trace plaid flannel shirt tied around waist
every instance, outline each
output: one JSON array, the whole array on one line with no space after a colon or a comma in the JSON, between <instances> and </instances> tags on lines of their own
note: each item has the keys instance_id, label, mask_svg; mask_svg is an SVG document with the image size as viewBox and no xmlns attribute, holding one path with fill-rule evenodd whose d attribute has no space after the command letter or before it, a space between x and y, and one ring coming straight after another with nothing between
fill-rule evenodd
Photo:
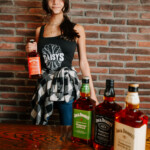
<instances>
[{"instance_id":1,"label":"plaid flannel shirt tied around waist","mask_svg":"<svg viewBox=\"0 0 150 150\"><path fill-rule=\"evenodd\" d=\"M68 67L64 67L59 71L55 71L52 73L48 73L45 71L43 71L42 76L42 78L39 82L36 90L32 98L32 106L33 108L31 112L31 117L35 125L46 125L48 122L49 118L52 114L53 110L53 102L56 101L62 101L69 102L70 100L79 98L80 94L80 82L78 78L77 74L74 68L73 67L69 68Z\"/></svg>"}]
</instances>

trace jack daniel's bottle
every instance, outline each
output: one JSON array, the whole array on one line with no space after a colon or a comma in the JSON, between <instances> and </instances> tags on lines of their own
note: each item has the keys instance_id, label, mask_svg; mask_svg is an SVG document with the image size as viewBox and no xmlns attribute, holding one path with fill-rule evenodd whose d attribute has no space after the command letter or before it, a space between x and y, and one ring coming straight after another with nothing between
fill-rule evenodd
<instances>
[{"instance_id":1,"label":"jack daniel's bottle","mask_svg":"<svg viewBox=\"0 0 150 150\"><path fill-rule=\"evenodd\" d=\"M28 53L28 66L29 74L29 78L39 78L43 75L40 74L42 74L41 69L41 64L40 57L37 51L36 50L32 50L34 51ZM34 39L31 39L30 42L33 43L34 41Z\"/></svg>"},{"instance_id":2,"label":"jack daniel's bottle","mask_svg":"<svg viewBox=\"0 0 150 150\"><path fill-rule=\"evenodd\" d=\"M117 150L145 150L146 135L146 131L147 127L148 117L143 114L139 109L140 99L139 101L138 90L139 85L137 84L130 84L128 89L128 93L126 97L126 108L118 113L116 114L115 125L115 136L114 149Z\"/></svg>"},{"instance_id":3,"label":"jack daniel's bottle","mask_svg":"<svg viewBox=\"0 0 150 150\"><path fill-rule=\"evenodd\" d=\"M90 145L92 145L92 129L93 115L95 108L96 102L90 98L90 92L89 81L89 77L83 77L82 82L82 86L80 92L80 98L74 101L73 106L73 126L72 141L75 142L79 142L84 143Z\"/></svg>"},{"instance_id":4,"label":"jack daniel's bottle","mask_svg":"<svg viewBox=\"0 0 150 150\"><path fill-rule=\"evenodd\" d=\"M95 123L94 140L93 145L95 150L113 150L114 144L114 124L115 116L116 112L120 111L122 109L121 106L116 103L115 102L115 97L114 84L114 80L107 79L106 82L106 88L104 92L103 103L100 103L97 107L96 105L95 112Z\"/></svg>"}]
</instances>

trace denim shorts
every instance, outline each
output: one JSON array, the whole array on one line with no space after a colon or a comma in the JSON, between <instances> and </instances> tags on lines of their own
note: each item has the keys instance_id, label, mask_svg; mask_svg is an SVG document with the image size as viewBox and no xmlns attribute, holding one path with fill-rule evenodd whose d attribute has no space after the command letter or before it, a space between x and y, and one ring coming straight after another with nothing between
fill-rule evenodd
<instances>
[{"instance_id":1,"label":"denim shorts","mask_svg":"<svg viewBox=\"0 0 150 150\"><path fill-rule=\"evenodd\" d=\"M72 105L74 101L74 99L70 100L67 104L65 101L54 102L54 106L58 109L60 118L60 124L63 125L72 125L72 115L73 109Z\"/></svg>"}]
</instances>

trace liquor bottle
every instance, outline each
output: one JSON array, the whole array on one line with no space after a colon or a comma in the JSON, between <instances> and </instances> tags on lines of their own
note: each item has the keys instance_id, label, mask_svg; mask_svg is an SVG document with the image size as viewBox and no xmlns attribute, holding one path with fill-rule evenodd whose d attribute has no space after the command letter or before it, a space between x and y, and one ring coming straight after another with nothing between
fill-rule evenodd
<instances>
[{"instance_id":1,"label":"liquor bottle","mask_svg":"<svg viewBox=\"0 0 150 150\"><path fill-rule=\"evenodd\" d=\"M83 77L82 82L82 84L80 92L80 98L78 99L73 102L73 117L72 134L72 142L80 142L92 146L92 132L93 120L94 112L96 104L96 102L90 98L90 92L89 81L89 77Z\"/></svg>"},{"instance_id":2,"label":"liquor bottle","mask_svg":"<svg viewBox=\"0 0 150 150\"><path fill-rule=\"evenodd\" d=\"M139 101L138 91L139 85L137 84L129 84L128 91L128 93L126 97L126 108L122 110L118 113L116 114L115 123L115 134L114 149L117 150L145 150L146 135L146 131L147 127L148 117L143 114L139 109L140 99Z\"/></svg>"},{"instance_id":3,"label":"liquor bottle","mask_svg":"<svg viewBox=\"0 0 150 150\"><path fill-rule=\"evenodd\" d=\"M97 106L96 105L95 112L95 124L94 135L93 146L95 150L113 150L114 142L114 128L115 114L123 108L118 104L115 101L114 81L114 80L107 79L106 82L106 87L104 93L103 99L104 101Z\"/></svg>"},{"instance_id":4,"label":"liquor bottle","mask_svg":"<svg viewBox=\"0 0 150 150\"><path fill-rule=\"evenodd\" d=\"M28 53L28 66L29 74L29 78L39 78L42 76L41 73L42 75L41 70L41 64L40 57L37 51L36 50L32 50L34 51ZM34 39L31 39L30 42L33 43L34 41Z\"/></svg>"}]
</instances>

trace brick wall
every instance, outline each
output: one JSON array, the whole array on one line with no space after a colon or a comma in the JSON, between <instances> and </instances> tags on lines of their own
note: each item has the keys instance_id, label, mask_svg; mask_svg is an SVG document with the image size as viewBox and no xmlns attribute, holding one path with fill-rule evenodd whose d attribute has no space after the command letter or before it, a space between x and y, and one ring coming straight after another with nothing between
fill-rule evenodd
<instances>
[{"instance_id":1,"label":"brick wall","mask_svg":"<svg viewBox=\"0 0 150 150\"><path fill-rule=\"evenodd\" d=\"M72 21L82 24L84 26L86 33L87 54L95 87L99 101L102 102L102 98L105 86L105 81L108 77L115 80L116 101L123 106L129 82L135 82L140 84L140 89L139 91L141 103L140 108L148 115L150 115L150 38L150 0L71 0L70 5L71 9L69 15ZM30 104L31 98L37 81L28 78L27 62L26 58L25 45L27 40L35 36L35 29L45 20L46 16L41 7L41 0L0 0L0 77L0 122L21 123L31 123L29 115L31 110ZM57 109L55 112L50 123L55 124L59 124ZM78 65L77 52L73 64L78 71L79 77L81 74Z\"/></svg>"}]
</instances>

